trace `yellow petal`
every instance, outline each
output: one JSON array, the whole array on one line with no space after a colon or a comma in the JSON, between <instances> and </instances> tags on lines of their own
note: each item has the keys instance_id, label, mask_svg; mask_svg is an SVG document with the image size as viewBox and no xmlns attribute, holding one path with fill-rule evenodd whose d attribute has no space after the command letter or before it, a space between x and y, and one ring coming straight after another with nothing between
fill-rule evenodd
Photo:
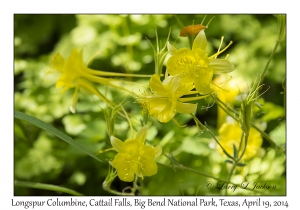
<instances>
[{"instance_id":1,"label":"yellow petal","mask_svg":"<svg viewBox=\"0 0 300 210\"><path fill-rule=\"evenodd\" d=\"M165 98L153 98L150 102L148 106L148 108L149 114L155 118L157 118L160 112L161 112L165 109L167 109L167 108L172 106L171 102Z\"/></svg>"},{"instance_id":2,"label":"yellow petal","mask_svg":"<svg viewBox=\"0 0 300 210\"><path fill-rule=\"evenodd\" d=\"M227 73L232 72L234 69L234 65L227 60L223 59L210 59L209 61L209 65L213 70L214 74Z\"/></svg>"},{"instance_id":3,"label":"yellow petal","mask_svg":"<svg viewBox=\"0 0 300 210\"><path fill-rule=\"evenodd\" d=\"M118 170L122 170L126 167L125 160L128 154L124 153L119 153L117 154L116 154L112 162L111 163L112 166Z\"/></svg>"},{"instance_id":4,"label":"yellow petal","mask_svg":"<svg viewBox=\"0 0 300 210\"><path fill-rule=\"evenodd\" d=\"M122 181L127 182L132 182L134 179L134 172L132 171L118 170L117 172L118 176Z\"/></svg>"},{"instance_id":5,"label":"yellow petal","mask_svg":"<svg viewBox=\"0 0 300 210\"><path fill-rule=\"evenodd\" d=\"M136 138L136 140L139 144L143 145L145 140L147 136L148 130L148 126L146 125L144 126L140 129L136 135L135 140Z\"/></svg>"},{"instance_id":6,"label":"yellow petal","mask_svg":"<svg viewBox=\"0 0 300 210\"><path fill-rule=\"evenodd\" d=\"M177 50L173 45L172 46L168 40L167 46L168 52L172 55L174 55L177 51Z\"/></svg>"},{"instance_id":7,"label":"yellow petal","mask_svg":"<svg viewBox=\"0 0 300 210\"><path fill-rule=\"evenodd\" d=\"M195 79L194 82L195 87L198 92L203 95L208 93L211 92L210 85L210 84L212 80L213 75L213 71L208 69L206 70L202 70L206 72L204 73L199 74L199 78Z\"/></svg>"},{"instance_id":8,"label":"yellow petal","mask_svg":"<svg viewBox=\"0 0 300 210\"><path fill-rule=\"evenodd\" d=\"M55 55L54 55L51 61L51 66L55 69L61 72L63 72L64 62L65 64L64 58L58 53Z\"/></svg>"},{"instance_id":9,"label":"yellow petal","mask_svg":"<svg viewBox=\"0 0 300 210\"><path fill-rule=\"evenodd\" d=\"M158 94L163 96L167 95L167 94L164 87L163 86L161 80L160 82L160 78L159 75L155 74L150 78L149 85L152 91Z\"/></svg>"},{"instance_id":10,"label":"yellow petal","mask_svg":"<svg viewBox=\"0 0 300 210\"><path fill-rule=\"evenodd\" d=\"M127 139L124 143L123 148L126 152L127 153L131 154L132 155L136 155L138 154L140 145L139 142L134 139Z\"/></svg>"},{"instance_id":11,"label":"yellow petal","mask_svg":"<svg viewBox=\"0 0 300 210\"><path fill-rule=\"evenodd\" d=\"M147 176L151 176L156 174L157 172L157 165L155 161L153 160L144 160L143 163L143 169L142 171L143 175Z\"/></svg>"},{"instance_id":12,"label":"yellow petal","mask_svg":"<svg viewBox=\"0 0 300 210\"><path fill-rule=\"evenodd\" d=\"M157 119L161 122L165 122L164 123L168 122L174 117L176 112L175 113L175 109L170 108L172 109L168 110L166 109L162 111L159 115Z\"/></svg>"},{"instance_id":13,"label":"yellow petal","mask_svg":"<svg viewBox=\"0 0 300 210\"><path fill-rule=\"evenodd\" d=\"M194 113L197 109L197 104L186 103L178 102L176 104L176 111L180 113Z\"/></svg>"},{"instance_id":14,"label":"yellow petal","mask_svg":"<svg viewBox=\"0 0 300 210\"><path fill-rule=\"evenodd\" d=\"M115 157L113 161L111 163L112 166L117 170L119 178L123 181L129 182L133 181L134 177L134 173L137 169L137 163L133 156L129 155L131 154L123 153L118 153Z\"/></svg>"},{"instance_id":15,"label":"yellow petal","mask_svg":"<svg viewBox=\"0 0 300 210\"><path fill-rule=\"evenodd\" d=\"M155 159L159 157L160 155L161 157L162 151L162 147L160 146L158 146L154 148L155 150Z\"/></svg>"},{"instance_id":16,"label":"yellow petal","mask_svg":"<svg viewBox=\"0 0 300 210\"><path fill-rule=\"evenodd\" d=\"M110 140L113 147L117 152L125 152L124 147L124 142L123 142L117 138L113 136L111 136Z\"/></svg>"},{"instance_id":17,"label":"yellow petal","mask_svg":"<svg viewBox=\"0 0 300 210\"><path fill-rule=\"evenodd\" d=\"M192 48L193 51L198 48L202 49L205 53L206 51L207 42L204 30L203 30L201 31L200 31L196 37L195 37Z\"/></svg>"},{"instance_id":18,"label":"yellow petal","mask_svg":"<svg viewBox=\"0 0 300 210\"><path fill-rule=\"evenodd\" d=\"M154 160L155 158L155 149L153 147L145 145L144 144L141 148L139 155L143 157L143 158L150 159Z\"/></svg>"},{"instance_id":19,"label":"yellow petal","mask_svg":"<svg viewBox=\"0 0 300 210\"><path fill-rule=\"evenodd\" d=\"M174 94L178 89L180 87L181 77L179 76L170 76L166 78L162 83L166 90L167 88L168 92L164 94L167 95Z\"/></svg>"},{"instance_id":20,"label":"yellow petal","mask_svg":"<svg viewBox=\"0 0 300 210\"><path fill-rule=\"evenodd\" d=\"M167 99L161 98L152 101L150 102L148 110L149 110L149 114L155 118L156 118L161 122L169 122L175 115L175 102L174 104Z\"/></svg>"},{"instance_id":21,"label":"yellow petal","mask_svg":"<svg viewBox=\"0 0 300 210\"><path fill-rule=\"evenodd\" d=\"M185 73L189 73L190 67L190 65L188 64L195 63L195 56L193 51L189 49L185 48L182 48L178 50L175 55L171 56L168 60L166 64L167 69L169 74L173 76L179 74Z\"/></svg>"}]
</instances>

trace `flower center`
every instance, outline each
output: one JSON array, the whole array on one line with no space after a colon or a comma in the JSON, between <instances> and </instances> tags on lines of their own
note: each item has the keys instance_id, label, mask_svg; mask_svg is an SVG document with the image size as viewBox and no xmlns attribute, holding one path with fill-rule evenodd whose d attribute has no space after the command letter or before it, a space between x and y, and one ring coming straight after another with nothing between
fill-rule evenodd
<instances>
[{"instance_id":1,"label":"flower center","mask_svg":"<svg viewBox=\"0 0 300 210\"><path fill-rule=\"evenodd\" d=\"M209 65L209 61L207 55L200 49L195 52L195 56L183 56L178 59L177 60L176 65L177 63L177 68L181 73L179 74L183 77L186 77L192 80L196 79L204 75L202 74L205 73L206 75L206 70Z\"/></svg>"}]
</instances>

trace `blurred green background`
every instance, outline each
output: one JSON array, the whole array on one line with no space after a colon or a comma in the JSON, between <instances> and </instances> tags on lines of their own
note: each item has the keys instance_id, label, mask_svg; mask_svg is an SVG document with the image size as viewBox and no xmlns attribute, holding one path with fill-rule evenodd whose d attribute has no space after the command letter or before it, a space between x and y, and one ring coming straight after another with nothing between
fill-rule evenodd
<instances>
[{"instance_id":1,"label":"blurred green background","mask_svg":"<svg viewBox=\"0 0 300 210\"><path fill-rule=\"evenodd\" d=\"M98 162L50 134L26 122L14 119L14 180L45 183L67 187L86 195L111 195L101 188L108 171L108 161L113 159L115 152L111 151L103 153L98 152L111 147L103 111L105 103L88 94L79 93L79 101L76 114L70 113L69 108L72 102L73 91L69 90L62 94L54 87L59 75L49 68L51 57L58 52L66 59L73 48L82 49L85 62L95 55L89 67L105 71L125 73L154 74L153 50L146 37L155 45L155 27L162 45L166 42L167 36L171 27L170 42L178 48L189 46L187 38L179 37L180 27L173 15L126 15L46 15L14 14L14 91L15 109L35 117L50 124L69 135L104 161ZM211 17L215 16L205 32L209 43L208 50L210 56L218 50L221 36L224 36L224 47L232 40L233 44L220 57L230 54L229 59L236 67L231 77L241 77L250 84L263 70L276 41L277 35L277 18L273 15L215 15L209 14L204 22L204 26ZM205 133L198 135L196 125L189 115L176 115L176 119L181 125L188 124L183 129L172 122L164 124L150 118L152 123L147 140L154 146L162 145L164 154L172 153L176 161L188 167L211 174L222 179L226 179L228 172L223 156L216 151L213 140ZM258 101L263 105L262 111L258 109L254 116L279 145L285 145L285 99L284 94L286 67L286 45L283 39L272 61L264 82L266 88L271 87ZM244 169L240 169L231 179L235 183L260 181L275 185L277 189L254 191L238 190L228 194L235 195L286 195L285 164L285 157L265 140L258 156L249 161ZM155 176L145 178L138 191L139 195L219 195L223 192L216 187L208 189L206 185L211 179L185 171L176 170L159 165L158 172ZM206 122L217 136L217 108L211 99L198 101L197 117L202 122ZM139 120L143 118L142 110L133 97L128 97L124 107L134 119L133 124L136 129L140 127ZM14 195L68 195L44 190L14 187ZM129 127L127 122L122 118L116 117L115 134L120 139L127 139ZM123 101L128 95L100 85L99 90L117 103ZM184 25L200 24L204 16L200 14L196 15L177 15ZM116 178L111 187L120 191L131 183L125 183ZM170 162L164 155L159 161L170 165ZM148 81L130 78L133 81L146 83ZM211 107L206 109L201 107Z\"/></svg>"}]
</instances>

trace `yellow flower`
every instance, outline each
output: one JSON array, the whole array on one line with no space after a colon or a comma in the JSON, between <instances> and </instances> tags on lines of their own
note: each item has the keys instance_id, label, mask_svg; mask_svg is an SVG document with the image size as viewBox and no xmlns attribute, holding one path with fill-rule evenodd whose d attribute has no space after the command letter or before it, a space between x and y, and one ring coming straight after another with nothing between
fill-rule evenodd
<instances>
[{"instance_id":1,"label":"yellow flower","mask_svg":"<svg viewBox=\"0 0 300 210\"><path fill-rule=\"evenodd\" d=\"M233 147L233 143L238 150L239 147L242 134L242 130L239 125L240 124L236 122L234 123L224 123L219 130L220 142L220 143L223 147L229 154L233 155L234 152ZM250 130L246 149L242 159L249 159L255 156L257 152L257 150L261 147L262 143L263 140L261 135L258 131L251 127ZM244 147L244 139L240 150L239 154L240 156ZM222 152L221 148L219 146L219 151Z\"/></svg>"},{"instance_id":2,"label":"yellow flower","mask_svg":"<svg viewBox=\"0 0 300 210\"><path fill-rule=\"evenodd\" d=\"M183 113L191 113L195 112L197 108L197 104L186 103L180 102L180 97L190 92L190 91L194 87L190 84L186 85L181 82L181 78L176 76L177 77L170 76L166 78L162 83L160 77L156 74L151 77L149 85L153 93L147 94L143 94L145 95L139 97L138 100L151 116L158 119L161 122L168 122L175 116L176 112Z\"/></svg>"},{"instance_id":3,"label":"yellow flower","mask_svg":"<svg viewBox=\"0 0 300 210\"><path fill-rule=\"evenodd\" d=\"M75 113L75 109L78 99L78 89L82 88L96 95L110 105L113 106L114 104L101 94L94 85L94 83L102 84L108 86L117 88L125 91L129 91L122 87L114 85L112 79L100 77L101 76L125 76L122 74L114 73L95 70L88 68L84 63L82 57L82 52L78 52L77 48L73 50L70 55L66 60L59 54L57 54L52 58L51 63L52 67L62 73L58 80L56 84L57 89L63 86L62 93L67 90L72 88L76 88L74 92L73 99L73 103L70 108L71 112Z\"/></svg>"},{"instance_id":4,"label":"yellow flower","mask_svg":"<svg viewBox=\"0 0 300 210\"><path fill-rule=\"evenodd\" d=\"M243 94L247 87L247 83L241 78L238 78L232 79L224 74L221 74L221 75L214 79L213 81L215 85L212 85L212 90L217 93L217 97L225 104L229 107L233 108L234 103L238 101L237 98L238 95ZM226 120L227 113L220 107L218 105L218 129Z\"/></svg>"},{"instance_id":5,"label":"yellow flower","mask_svg":"<svg viewBox=\"0 0 300 210\"><path fill-rule=\"evenodd\" d=\"M139 177L150 176L157 174L157 165L155 159L160 156L162 151L160 146L155 148L143 144L147 136L148 126L144 126L137 133L135 138L128 139L124 142L112 136L111 139L111 143L113 147L118 153L115 157L111 164L117 171L119 177L122 181L131 182L134 180L135 175Z\"/></svg>"},{"instance_id":6,"label":"yellow flower","mask_svg":"<svg viewBox=\"0 0 300 210\"><path fill-rule=\"evenodd\" d=\"M226 73L230 72L234 70L234 65L227 60L223 59L217 59L216 57L221 53L225 51L229 46L209 57L206 53L207 40L203 29L196 37L193 43L192 50L186 48L182 48L178 50L173 46L169 44L168 47L169 51L172 55L167 62L166 66L169 74L173 76L178 75L182 76L182 82L187 83L193 83L197 91L201 94L206 94L211 92L210 84L213 78L213 74Z\"/></svg>"}]
</instances>

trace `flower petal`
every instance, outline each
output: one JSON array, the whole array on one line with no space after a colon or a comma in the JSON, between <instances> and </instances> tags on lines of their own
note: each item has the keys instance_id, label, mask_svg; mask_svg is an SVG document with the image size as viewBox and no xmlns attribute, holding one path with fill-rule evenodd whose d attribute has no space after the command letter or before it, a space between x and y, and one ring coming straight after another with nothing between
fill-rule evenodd
<instances>
[{"instance_id":1,"label":"flower petal","mask_svg":"<svg viewBox=\"0 0 300 210\"><path fill-rule=\"evenodd\" d=\"M148 130L148 126L146 125L144 126L140 129L136 135L135 140L136 138L136 140L139 144L143 145L145 140L147 136Z\"/></svg>"},{"instance_id":2,"label":"flower petal","mask_svg":"<svg viewBox=\"0 0 300 210\"><path fill-rule=\"evenodd\" d=\"M132 155L136 155L138 154L140 145L139 142L138 142L134 139L128 139L124 142L124 146L123 149L124 149L126 153L128 153Z\"/></svg>"},{"instance_id":3,"label":"flower petal","mask_svg":"<svg viewBox=\"0 0 300 210\"><path fill-rule=\"evenodd\" d=\"M113 147L117 152L125 152L124 147L124 142L123 142L117 138L113 136L111 136L110 140Z\"/></svg>"},{"instance_id":4,"label":"flower petal","mask_svg":"<svg viewBox=\"0 0 300 210\"><path fill-rule=\"evenodd\" d=\"M113 161L111 163L112 166L117 170L119 178L123 181L129 182L133 181L134 177L134 174L137 169L137 163L133 156L127 153L118 153L115 157Z\"/></svg>"},{"instance_id":5,"label":"flower petal","mask_svg":"<svg viewBox=\"0 0 300 210\"><path fill-rule=\"evenodd\" d=\"M140 156L141 156L147 159L154 159L155 157L155 149L152 147L147 145L143 145L141 151L140 149L140 154L139 152Z\"/></svg>"},{"instance_id":6,"label":"flower petal","mask_svg":"<svg viewBox=\"0 0 300 210\"><path fill-rule=\"evenodd\" d=\"M166 78L162 83L166 90L167 88L168 92L166 93L165 91L165 95L170 95L170 92L173 93L171 92L175 93L179 87L180 86L181 78L178 76L170 76Z\"/></svg>"},{"instance_id":7,"label":"flower petal","mask_svg":"<svg viewBox=\"0 0 300 210\"><path fill-rule=\"evenodd\" d=\"M122 170L118 170L117 172L118 176L122 181L127 182L132 182L134 179L134 172L129 172Z\"/></svg>"},{"instance_id":8,"label":"flower petal","mask_svg":"<svg viewBox=\"0 0 300 210\"><path fill-rule=\"evenodd\" d=\"M201 74L199 74L199 78L195 79L194 82L195 87L198 92L203 95L208 93L211 92L210 85L210 84L212 80L213 75L213 71L209 68L205 69L203 69L204 72L201 72Z\"/></svg>"},{"instance_id":9,"label":"flower petal","mask_svg":"<svg viewBox=\"0 0 300 210\"><path fill-rule=\"evenodd\" d=\"M185 48L180 48L175 54L169 58L166 64L167 70L170 75L175 76L175 75L187 72L188 74L190 66L188 65L191 63L195 63L195 55L193 51L189 49Z\"/></svg>"},{"instance_id":10,"label":"flower petal","mask_svg":"<svg viewBox=\"0 0 300 210\"><path fill-rule=\"evenodd\" d=\"M159 157L162 153L162 147L160 146L158 146L154 148L155 152L155 159Z\"/></svg>"},{"instance_id":11,"label":"flower petal","mask_svg":"<svg viewBox=\"0 0 300 210\"><path fill-rule=\"evenodd\" d=\"M51 61L51 66L55 69L61 72L62 73L63 73L63 69L64 65L65 62L63 57L58 53L55 55L54 56Z\"/></svg>"},{"instance_id":12,"label":"flower petal","mask_svg":"<svg viewBox=\"0 0 300 210\"><path fill-rule=\"evenodd\" d=\"M179 102L179 100L176 104L176 111L179 113L192 113L196 111L197 109L197 104L185 103Z\"/></svg>"},{"instance_id":13,"label":"flower petal","mask_svg":"<svg viewBox=\"0 0 300 210\"><path fill-rule=\"evenodd\" d=\"M120 153L116 154L112 162L111 163L112 166L117 170L124 170L124 169L126 166L125 161L127 154L125 153Z\"/></svg>"},{"instance_id":14,"label":"flower petal","mask_svg":"<svg viewBox=\"0 0 300 210\"><path fill-rule=\"evenodd\" d=\"M174 55L177 51L177 50L173 45L172 46L168 40L167 46L168 52L172 55Z\"/></svg>"},{"instance_id":15,"label":"flower petal","mask_svg":"<svg viewBox=\"0 0 300 210\"><path fill-rule=\"evenodd\" d=\"M193 51L198 48L202 49L205 53L206 51L207 41L204 30L200 31L196 37L195 37L192 48Z\"/></svg>"},{"instance_id":16,"label":"flower petal","mask_svg":"<svg viewBox=\"0 0 300 210\"><path fill-rule=\"evenodd\" d=\"M167 99L159 98L161 99L158 99L151 101L148 108L149 112L149 113L152 117L156 118L161 122L169 122L175 115L175 104L174 104Z\"/></svg>"},{"instance_id":17,"label":"flower petal","mask_svg":"<svg viewBox=\"0 0 300 210\"><path fill-rule=\"evenodd\" d=\"M165 122L164 123L168 122L174 117L176 112L174 111L176 110L171 108L170 110L166 109L162 111L159 115L157 119L161 122Z\"/></svg>"},{"instance_id":18,"label":"flower petal","mask_svg":"<svg viewBox=\"0 0 300 210\"><path fill-rule=\"evenodd\" d=\"M166 95L166 92L164 88L160 79L159 75L155 74L150 78L149 85L150 87L153 92L163 96Z\"/></svg>"},{"instance_id":19,"label":"flower petal","mask_svg":"<svg viewBox=\"0 0 300 210\"><path fill-rule=\"evenodd\" d=\"M227 73L232 72L234 69L235 68L234 65L227 60L223 59L210 59L209 61L209 65L213 70L214 74Z\"/></svg>"},{"instance_id":20,"label":"flower petal","mask_svg":"<svg viewBox=\"0 0 300 210\"><path fill-rule=\"evenodd\" d=\"M155 161L153 160L149 160L145 159L144 161L143 159L143 167L142 171L143 175L147 176L151 176L156 174L157 172L157 165Z\"/></svg>"}]
</instances>

